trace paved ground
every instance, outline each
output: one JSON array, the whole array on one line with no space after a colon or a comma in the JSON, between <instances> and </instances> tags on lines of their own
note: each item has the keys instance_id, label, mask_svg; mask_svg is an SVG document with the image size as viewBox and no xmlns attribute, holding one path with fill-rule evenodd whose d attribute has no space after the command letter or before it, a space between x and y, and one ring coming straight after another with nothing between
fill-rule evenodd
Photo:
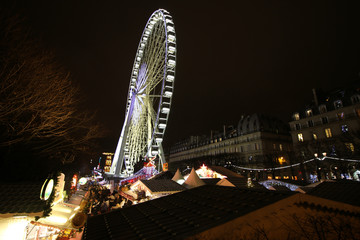
<instances>
[{"instance_id":1,"label":"paved ground","mask_svg":"<svg viewBox=\"0 0 360 240\"><path fill-rule=\"evenodd\" d=\"M86 193L86 191L81 190L77 190L79 191L75 191L77 192L71 196L71 197L66 203L70 204L77 205L79 206Z\"/></svg>"}]
</instances>

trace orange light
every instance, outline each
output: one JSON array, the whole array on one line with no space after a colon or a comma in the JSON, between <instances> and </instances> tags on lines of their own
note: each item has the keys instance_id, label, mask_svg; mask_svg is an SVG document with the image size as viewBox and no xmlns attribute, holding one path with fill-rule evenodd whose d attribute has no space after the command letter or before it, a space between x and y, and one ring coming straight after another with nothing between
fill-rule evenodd
<instances>
[{"instance_id":1,"label":"orange light","mask_svg":"<svg viewBox=\"0 0 360 240\"><path fill-rule=\"evenodd\" d=\"M286 159L283 157L279 157L278 160L279 164L281 164L286 163Z\"/></svg>"}]
</instances>

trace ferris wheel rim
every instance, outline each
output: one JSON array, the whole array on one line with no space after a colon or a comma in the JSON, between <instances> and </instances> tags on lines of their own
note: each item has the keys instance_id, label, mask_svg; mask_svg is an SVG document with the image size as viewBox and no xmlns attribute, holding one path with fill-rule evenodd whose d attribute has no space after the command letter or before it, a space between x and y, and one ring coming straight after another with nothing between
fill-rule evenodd
<instances>
[{"instance_id":1,"label":"ferris wheel rim","mask_svg":"<svg viewBox=\"0 0 360 240\"><path fill-rule=\"evenodd\" d=\"M165 63L164 76L162 80L162 84L161 95L158 108L157 115L156 124L158 123L159 119L160 108L163 101L164 93L164 89L166 78L168 75L168 66L167 62L169 57L168 54L168 46L170 42L169 42L167 26L168 22L169 22L173 25L174 25L172 19L172 18L168 11L164 9L159 9L152 13L152 14L148 20L142 33L141 38L141 39L138 45L132 70L130 79L132 79L133 79L134 75L134 70L136 70L135 63L136 65L136 60L138 57L142 58L139 54L139 50L141 49L141 45L143 42L142 40L150 22L153 20L155 15L159 13L161 14L162 20L164 22L165 32L166 45L165 48ZM131 80L130 81L128 93L128 97L127 100L129 101L131 98L130 93L131 95ZM174 48L175 48L174 53L173 52L175 61L176 59L176 41L174 41L170 43L172 43ZM171 95L169 98L169 109L171 104L172 99ZM130 106L128 104L127 106L125 115L129 110ZM176 40L176 38L175 30L172 31L172 32ZM172 76L175 76L175 67L172 72L173 72ZM168 116L170 114L167 114L166 120L166 124L167 126ZM161 126L164 127L164 132L165 132L166 126ZM175 78L171 81L174 83ZM155 129L154 129L153 134L154 136L155 130ZM169 20L171 21L166 21ZM154 137L153 135L152 138Z\"/></svg>"},{"instance_id":2,"label":"ferris wheel rim","mask_svg":"<svg viewBox=\"0 0 360 240\"><path fill-rule=\"evenodd\" d=\"M161 90L159 96L158 102L154 112L156 111L156 118L154 122L147 152L151 157L158 154L165 132L170 111L175 77L176 55L176 40L175 27L171 16L167 10L159 9L152 14L148 20L142 33L137 49L131 73L126 105L125 116L131 114L134 102L134 89L138 80L139 73L144 55L142 51L146 49L152 30L159 21L161 21L165 36L165 49L163 69L161 81ZM125 122L121 133L129 130L125 128ZM123 161L121 158L117 161ZM152 152L153 148L157 149ZM127 136L127 132L124 134Z\"/></svg>"}]
</instances>

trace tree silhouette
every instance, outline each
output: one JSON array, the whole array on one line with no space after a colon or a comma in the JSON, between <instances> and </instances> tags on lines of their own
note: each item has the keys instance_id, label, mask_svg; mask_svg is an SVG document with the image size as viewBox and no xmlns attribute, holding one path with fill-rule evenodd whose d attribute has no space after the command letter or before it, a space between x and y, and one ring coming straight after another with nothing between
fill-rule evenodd
<instances>
[{"instance_id":1,"label":"tree silhouette","mask_svg":"<svg viewBox=\"0 0 360 240\"><path fill-rule=\"evenodd\" d=\"M34 161L46 160L55 164L59 162L64 163L73 162L76 155L88 150L95 139L103 135L100 125L93 123L94 114L81 110L79 90L74 84L69 73L57 63L53 54L41 47L40 41L34 40L29 29L24 27L23 20L5 10L0 10L0 113L1 159L6 166L11 167L13 161L25 158Z\"/></svg>"}]
</instances>

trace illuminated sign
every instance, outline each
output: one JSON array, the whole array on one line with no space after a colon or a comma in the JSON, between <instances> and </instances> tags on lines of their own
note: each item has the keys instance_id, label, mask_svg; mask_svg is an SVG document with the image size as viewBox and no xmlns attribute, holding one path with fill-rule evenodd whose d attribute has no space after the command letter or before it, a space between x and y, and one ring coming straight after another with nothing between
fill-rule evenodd
<instances>
[{"instance_id":1,"label":"illuminated sign","mask_svg":"<svg viewBox=\"0 0 360 240\"><path fill-rule=\"evenodd\" d=\"M54 188L54 180L52 179L46 179L41 189L40 195L40 199L44 200L48 200Z\"/></svg>"},{"instance_id":2,"label":"illuminated sign","mask_svg":"<svg viewBox=\"0 0 360 240\"><path fill-rule=\"evenodd\" d=\"M80 186L81 185L82 185L86 184L87 180L85 177L83 177L79 179Z\"/></svg>"},{"instance_id":3,"label":"illuminated sign","mask_svg":"<svg viewBox=\"0 0 360 240\"><path fill-rule=\"evenodd\" d=\"M168 171L168 163L164 163L163 166L163 171Z\"/></svg>"},{"instance_id":4,"label":"illuminated sign","mask_svg":"<svg viewBox=\"0 0 360 240\"><path fill-rule=\"evenodd\" d=\"M78 181L78 176L75 174L74 173L71 184L71 189L75 189Z\"/></svg>"}]
</instances>

